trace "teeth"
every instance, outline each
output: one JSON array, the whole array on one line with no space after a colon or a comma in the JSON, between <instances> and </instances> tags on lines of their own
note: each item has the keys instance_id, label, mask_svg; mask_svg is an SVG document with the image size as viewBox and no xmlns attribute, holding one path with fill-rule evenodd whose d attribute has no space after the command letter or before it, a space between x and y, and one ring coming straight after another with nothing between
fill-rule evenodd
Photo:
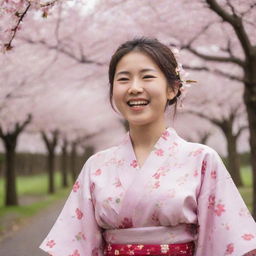
<instances>
[{"instance_id":1,"label":"teeth","mask_svg":"<svg viewBox=\"0 0 256 256\"><path fill-rule=\"evenodd\" d=\"M148 104L148 101L140 100L142 101L130 101L127 103L131 106L146 105Z\"/></svg>"}]
</instances>

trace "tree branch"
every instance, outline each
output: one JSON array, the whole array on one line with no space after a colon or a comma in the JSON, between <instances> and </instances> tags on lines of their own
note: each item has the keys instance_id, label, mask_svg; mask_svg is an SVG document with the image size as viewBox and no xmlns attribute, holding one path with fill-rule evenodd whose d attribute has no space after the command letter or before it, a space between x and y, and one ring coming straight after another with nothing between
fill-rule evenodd
<instances>
[{"instance_id":1,"label":"tree branch","mask_svg":"<svg viewBox=\"0 0 256 256\"><path fill-rule=\"evenodd\" d=\"M214 118L211 118L210 116L203 114L205 113L195 111L193 110L186 110L186 112L197 116L207 120L216 125L220 127L221 127L221 123L223 123L218 120Z\"/></svg>"},{"instance_id":2,"label":"tree branch","mask_svg":"<svg viewBox=\"0 0 256 256\"><path fill-rule=\"evenodd\" d=\"M243 125L245 126L241 126L235 135L236 138L238 138L244 130L248 129L248 125Z\"/></svg>"},{"instance_id":3,"label":"tree branch","mask_svg":"<svg viewBox=\"0 0 256 256\"><path fill-rule=\"evenodd\" d=\"M16 17L18 17L19 18L17 22L17 23L13 29L12 27L12 33L13 31L11 38L8 43L4 44L5 51L6 50L10 50L14 47L12 47L12 42L14 39L20 24L24 18L28 11L31 6L31 4L29 1L28 4L24 12L22 13L17 12L15 13Z\"/></svg>"},{"instance_id":4,"label":"tree branch","mask_svg":"<svg viewBox=\"0 0 256 256\"><path fill-rule=\"evenodd\" d=\"M12 34L11 38L8 43L5 43L4 46L5 50L10 50L14 47L12 47L12 43L15 37L20 24L23 20L25 16L26 16L28 11L31 7L31 0L28 0L26 1L28 4L23 12L21 12L21 13L17 11L15 14L16 18L17 16L18 18L16 25L12 28ZM50 6L53 6L57 0L53 0L52 2L47 2L43 4L40 4L40 7L43 8Z\"/></svg>"},{"instance_id":5,"label":"tree branch","mask_svg":"<svg viewBox=\"0 0 256 256\"><path fill-rule=\"evenodd\" d=\"M206 0L210 9L220 16L223 20L229 23L233 28L238 37L239 40L241 44L245 54L245 56L249 57L252 50L252 46L250 42L249 38L245 30L241 17L237 16L234 12L233 15L232 15L227 12L218 4L216 0Z\"/></svg>"},{"instance_id":6,"label":"tree branch","mask_svg":"<svg viewBox=\"0 0 256 256\"><path fill-rule=\"evenodd\" d=\"M247 10L241 13L241 17L243 17L248 13L253 10L256 6L256 3L252 3L254 4L251 4Z\"/></svg>"},{"instance_id":7,"label":"tree branch","mask_svg":"<svg viewBox=\"0 0 256 256\"><path fill-rule=\"evenodd\" d=\"M22 38L22 40L26 41L27 43L34 44L40 44L46 47L51 50L55 50L64 54L80 63L85 64L95 64L100 66L104 64L97 62L93 60L88 59L84 54L85 53L81 53L81 49L80 47L80 52L81 56L76 56L73 52L66 50L68 49L63 48L59 45L50 45L46 42L44 40L34 41L31 39L26 38Z\"/></svg>"},{"instance_id":8,"label":"tree branch","mask_svg":"<svg viewBox=\"0 0 256 256\"><path fill-rule=\"evenodd\" d=\"M234 7L231 3L230 0L227 0L227 4L230 8L233 14L233 15L237 15Z\"/></svg>"},{"instance_id":9,"label":"tree branch","mask_svg":"<svg viewBox=\"0 0 256 256\"><path fill-rule=\"evenodd\" d=\"M214 74L219 75L223 77L227 78L231 80L239 81L240 82L244 82L245 80L243 78L230 74L227 73L222 71L222 70L215 69L211 69L207 67L203 66L205 67L194 67L187 65L183 65L184 69L192 70L197 71L206 71Z\"/></svg>"},{"instance_id":10,"label":"tree branch","mask_svg":"<svg viewBox=\"0 0 256 256\"><path fill-rule=\"evenodd\" d=\"M25 127L30 123L32 119L32 115L30 114L29 114L26 119L21 125L17 124L16 125L16 129L15 133L18 135L21 131L22 132Z\"/></svg>"},{"instance_id":11,"label":"tree branch","mask_svg":"<svg viewBox=\"0 0 256 256\"><path fill-rule=\"evenodd\" d=\"M4 135L1 125L0 126L0 138L3 138L4 136Z\"/></svg>"},{"instance_id":12,"label":"tree branch","mask_svg":"<svg viewBox=\"0 0 256 256\"><path fill-rule=\"evenodd\" d=\"M226 63L226 62L230 63L234 63L239 65L240 66L244 68L245 66L245 62L237 57L231 57L233 56L228 57L224 57L209 55L198 52L197 50L191 47L191 45L186 45L181 48L182 49L186 49L195 55L205 60L209 61L222 62Z\"/></svg>"},{"instance_id":13,"label":"tree branch","mask_svg":"<svg viewBox=\"0 0 256 256\"><path fill-rule=\"evenodd\" d=\"M59 131L57 130L55 130L51 132L53 136L52 135L52 139L51 141L49 137L48 139L46 132L42 131L41 132L42 137L45 143L48 150L48 151L52 151L55 147L58 141Z\"/></svg>"}]
</instances>

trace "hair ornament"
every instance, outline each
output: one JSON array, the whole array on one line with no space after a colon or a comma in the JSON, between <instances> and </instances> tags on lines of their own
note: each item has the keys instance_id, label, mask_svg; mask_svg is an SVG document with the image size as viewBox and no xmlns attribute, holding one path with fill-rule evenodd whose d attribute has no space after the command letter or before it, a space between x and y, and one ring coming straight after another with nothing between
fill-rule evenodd
<instances>
[{"instance_id":1,"label":"hair ornament","mask_svg":"<svg viewBox=\"0 0 256 256\"><path fill-rule=\"evenodd\" d=\"M193 83L197 83L197 81L189 79L188 80L189 73L185 71L182 65L179 61L180 53L179 49L175 48L171 48L172 52L173 52L175 57L178 64L175 70L175 72L177 76L180 80L181 82L181 86L187 87L187 88L191 87L192 82Z\"/></svg>"},{"instance_id":2,"label":"hair ornament","mask_svg":"<svg viewBox=\"0 0 256 256\"><path fill-rule=\"evenodd\" d=\"M189 73L185 71L182 65L179 61L180 53L179 49L175 48L171 48L172 51L175 57L177 62L177 66L175 70L176 75L177 77L180 81L180 89L179 87L180 93L180 108L184 107L183 106L183 102L186 96L188 91L187 91L191 86L193 83L197 83L197 81L189 79L188 80Z\"/></svg>"}]
</instances>

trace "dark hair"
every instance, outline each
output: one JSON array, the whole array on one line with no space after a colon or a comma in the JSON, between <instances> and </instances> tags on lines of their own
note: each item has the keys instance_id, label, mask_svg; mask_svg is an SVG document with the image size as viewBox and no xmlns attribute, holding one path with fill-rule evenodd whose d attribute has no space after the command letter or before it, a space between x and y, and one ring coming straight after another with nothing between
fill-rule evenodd
<instances>
[{"instance_id":1,"label":"dark hair","mask_svg":"<svg viewBox=\"0 0 256 256\"><path fill-rule=\"evenodd\" d=\"M108 76L109 74L109 82L110 86L109 97L112 108L113 106L112 98L113 96L113 83L117 65L123 56L133 51L137 51L142 52L148 55L156 63L163 73L167 79L168 85L174 91L178 89L176 96L172 99L167 101L167 105L171 105L175 103L175 113L176 111L177 103L177 99L181 94L180 88L182 87L182 83L179 75L176 71L178 64L174 55L170 48L160 42L156 39L141 37L142 38L137 38L126 42L119 46L119 47L113 55L110 62Z\"/></svg>"}]
</instances>

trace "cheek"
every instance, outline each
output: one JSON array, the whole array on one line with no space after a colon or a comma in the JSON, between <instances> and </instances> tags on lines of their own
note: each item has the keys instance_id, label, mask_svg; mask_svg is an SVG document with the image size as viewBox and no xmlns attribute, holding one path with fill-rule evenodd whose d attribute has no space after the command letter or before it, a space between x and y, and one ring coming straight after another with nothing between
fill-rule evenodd
<instances>
[{"instance_id":1,"label":"cheek","mask_svg":"<svg viewBox=\"0 0 256 256\"><path fill-rule=\"evenodd\" d=\"M161 85L163 86L154 87L151 91L152 96L154 96L154 99L159 101L163 101L167 100L168 96L167 90L165 86Z\"/></svg>"},{"instance_id":2,"label":"cheek","mask_svg":"<svg viewBox=\"0 0 256 256\"><path fill-rule=\"evenodd\" d=\"M113 87L113 101L117 107L123 102L124 94L123 90L120 87L116 86L118 87Z\"/></svg>"}]
</instances>

